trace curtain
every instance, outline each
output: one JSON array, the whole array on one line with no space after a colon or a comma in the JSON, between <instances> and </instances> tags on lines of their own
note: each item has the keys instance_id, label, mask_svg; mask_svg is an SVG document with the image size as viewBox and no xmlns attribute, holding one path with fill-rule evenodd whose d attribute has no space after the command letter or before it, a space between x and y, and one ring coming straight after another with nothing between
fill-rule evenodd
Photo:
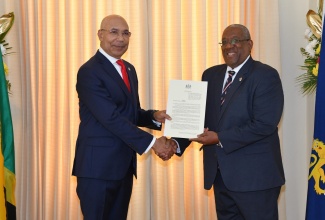
<instances>
[{"instance_id":1,"label":"curtain","mask_svg":"<svg viewBox=\"0 0 325 220\"><path fill-rule=\"evenodd\" d=\"M77 94L75 88L77 71L81 65L94 55L99 46L97 32L102 18L110 14L119 14L126 19L132 33L129 48L123 58L133 64L137 70L139 81L139 92L141 104L144 109L166 109L169 81L173 79L192 80L200 80L202 72L208 67L223 63L219 42L223 31L229 24L238 23L246 25L250 30L254 45L252 55L254 59L267 63L280 71L279 26L278 1L248 0L117 0L104 1L76 0L62 1L58 0L34 1L21 0L6 2L13 9L16 16L14 27L7 39L12 46L15 54L7 58L12 85L11 106L14 117L16 156L16 172L17 184L16 191L18 219L43 220L83 219L76 193L76 178L71 175L77 133L79 123ZM174 156L167 162L162 161L152 152L138 157L138 177L135 181L127 220L209 220L216 219L215 206L213 190L204 190L202 152L199 144L192 144L181 157ZM285 219L283 196L280 198L280 218ZM154 131L153 135L160 137L164 133Z\"/></svg>"}]
</instances>

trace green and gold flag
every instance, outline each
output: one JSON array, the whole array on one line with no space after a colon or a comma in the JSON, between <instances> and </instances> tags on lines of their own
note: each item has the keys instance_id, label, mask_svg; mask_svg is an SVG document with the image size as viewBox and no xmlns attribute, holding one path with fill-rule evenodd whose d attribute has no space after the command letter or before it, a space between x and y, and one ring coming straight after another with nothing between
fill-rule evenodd
<instances>
[{"instance_id":1,"label":"green and gold flag","mask_svg":"<svg viewBox=\"0 0 325 220\"><path fill-rule=\"evenodd\" d=\"M16 220L16 211L15 188L16 181L15 174L15 165L14 140L12 120L7 87L3 62L1 50L0 51L0 150L1 148L0 157L0 220Z\"/></svg>"}]
</instances>

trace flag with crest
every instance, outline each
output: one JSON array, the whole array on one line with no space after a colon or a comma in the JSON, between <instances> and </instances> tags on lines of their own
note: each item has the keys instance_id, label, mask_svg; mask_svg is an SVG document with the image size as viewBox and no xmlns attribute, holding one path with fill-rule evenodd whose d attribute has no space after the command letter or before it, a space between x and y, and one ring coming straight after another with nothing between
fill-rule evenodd
<instances>
[{"instance_id":1,"label":"flag with crest","mask_svg":"<svg viewBox=\"0 0 325 220\"><path fill-rule=\"evenodd\" d=\"M314 130L314 140L313 138L311 157L309 170L308 183L307 207L306 210L306 220L325 220L325 153L325 45L321 46L318 74L317 80L316 99L315 109ZM323 39L325 39L325 35L324 30L322 33L322 44L323 44ZM324 28L324 20L323 25L322 31Z\"/></svg>"}]
</instances>

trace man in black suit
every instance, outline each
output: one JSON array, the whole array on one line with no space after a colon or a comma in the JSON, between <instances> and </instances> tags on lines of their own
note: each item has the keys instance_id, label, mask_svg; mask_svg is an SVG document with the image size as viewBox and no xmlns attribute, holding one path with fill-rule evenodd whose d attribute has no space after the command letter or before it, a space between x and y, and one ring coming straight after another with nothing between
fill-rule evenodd
<instances>
[{"instance_id":1,"label":"man in black suit","mask_svg":"<svg viewBox=\"0 0 325 220\"><path fill-rule=\"evenodd\" d=\"M204 176L204 189L209 189L214 186L215 197L218 220L240 219L251 220L273 220L278 219L277 201L281 187L285 182L278 132L278 126L283 110L284 99L281 81L277 70L263 63L253 60L250 54L253 46L249 31L245 26L238 24L232 24L225 29L222 36L221 47L225 64L214 66L208 69L203 73L202 80L208 82L205 122L205 131L197 137L189 140L176 138L181 150L180 156L192 140L203 144Z\"/></svg>"},{"instance_id":2,"label":"man in black suit","mask_svg":"<svg viewBox=\"0 0 325 220\"><path fill-rule=\"evenodd\" d=\"M138 80L134 66L128 62L120 59L128 48L131 33L125 19L117 15L111 15L104 18L97 34L100 41L100 48L94 56L81 66L78 72L76 89L78 93L80 121L79 130L76 146L75 158L72 172L77 178L77 193L80 200L81 208L85 220L122 220L127 218L128 207L131 195L134 175L136 176L136 153L142 154L152 149L165 160L170 158L177 149L169 146L165 137L157 139L152 135L142 130L136 126L160 129L160 123L170 118L164 111L144 110L140 107L138 92Z\"/></svg>"}]
</instances>

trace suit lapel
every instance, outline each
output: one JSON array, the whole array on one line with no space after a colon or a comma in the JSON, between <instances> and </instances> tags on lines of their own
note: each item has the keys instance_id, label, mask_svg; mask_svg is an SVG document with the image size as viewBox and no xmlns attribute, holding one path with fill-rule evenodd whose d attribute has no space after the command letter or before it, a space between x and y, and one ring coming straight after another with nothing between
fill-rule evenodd
<instances>
[{"instance_id":1,"label":"suit lapel","mask_svg":"<svg viewBox=\"0 0 325 220\"><path fill-rule=\"evenodd\" d=\"M249 58L245 64L240 70L237 74L230 87L227 91L227 94L225 100L221 109L220 114L219 120L221 119L223 114L227 108L227 106L231 103L233 98L235 97L236 93L242 84L246 80L249 75L249 69L253 61L252 58Z\"/></svg>"},{"instance_id":2,"label":"suit lapel","mask_svg":"<svg viewBox=\"0 0 325 220\"><path fill-rule=\"evenodd\" d=\"M215 102L217 103L217 108L219 111L221 102L221 97L223 86L223 84L227 68L227 66L225 65L221 68L220 72L223 74L215 74L217 78L216 81L218 83L215 83L216 87L215 89L217 96L216 94L216 98Z\"/></svg>"},{"instance_id":3,"label":"suit lapel","mask_svg":"<svg viewBox=\"0 0 325 220\"><path fill-rule=\"evenodd\" d=\"M97 50L96 57L98 58L99 62L102 66L104 70L108 75L110 77L119 85L128 98L132 99L131 93L128 90L122 78L113 65L105 56L98 51ZM131 77L129 77L131 88L131 92L133 87L135 86L132 86L133 83ZM130 75L129 71L129 67L128 66L126 67L129 75Z\"/></svg>"},{"instance_id":4,"label":"suit lapel","mask_svg":"<svg viewBox=\"0 0 325 220\"><path fill-rule=\"evenodd\" d=\"M126 86L124 86L125 88L125 92L127 92L127 93L132 100L132 101L136 106L137 104L138 99L137 86L137 78L136 74L134 70L129 64L130 63L124 62L124 64L125 64L129 79L131 89L131 93L128 91ZM124 80L123 83L124 85Z\"/></svg>"},{"instance_id":5,"label":"suit lapel","mask_svg":"<svg viewBox=\"0 0 325 220\"><path fill-rule=\"evenodd\" d=\"M128 75L130 84L131 92L132 93L136 92L135 89L136 91L136 86L135 84L137 79L136 78L136 74L132 69L132 67L128 64L130 63L124 62ZM125 87L126 89L126 86Z\"/></svg>"}]
</instances>

